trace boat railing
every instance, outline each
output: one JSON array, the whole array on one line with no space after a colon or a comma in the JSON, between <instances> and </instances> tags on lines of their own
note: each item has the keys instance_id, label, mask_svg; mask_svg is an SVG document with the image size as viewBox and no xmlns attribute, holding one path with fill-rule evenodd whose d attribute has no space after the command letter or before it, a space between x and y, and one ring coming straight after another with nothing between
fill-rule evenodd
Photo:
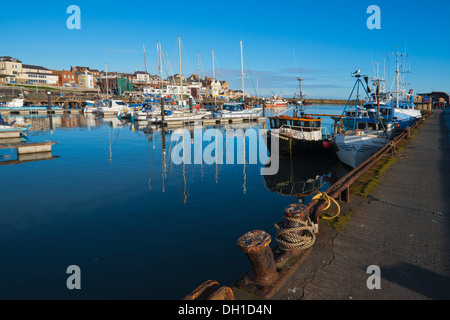
<instances>
[{"instance_id":1,"label":"boat railing","mask_svg":"<svg viewBox=\"0 0 450 320\"><path fill-rule=\"evenodd\" d=\"M321 140L323 135L322 130L324 129L321 127L306 127L300 126L284 125L279 128L280 132L284 133L288 133L302 139L311 140Z\"/></svg>"}]
</instances>

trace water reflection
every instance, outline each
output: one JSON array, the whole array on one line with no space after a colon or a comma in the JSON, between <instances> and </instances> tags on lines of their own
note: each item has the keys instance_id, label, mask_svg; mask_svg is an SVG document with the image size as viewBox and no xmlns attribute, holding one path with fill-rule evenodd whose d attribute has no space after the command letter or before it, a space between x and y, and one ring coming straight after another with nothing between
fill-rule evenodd
<instances>
[{"instance_id":1,"label":"water reflection","mask_svg":"<svg viewBox=\"0 0 450 320\"><path fill-rule=\"evenodd\" d=\"M280 164L278 173L272 176L264 176L268 189L281 195L286 196L290 196L298 198L303 203L308 204L311 200L313 194L317 191L326 191L332 185L348 173L347 169L333 156L322 156L318 157L304 156L302 157L279 157Z\"/></svg>"},{"instance_id":2,"label":"water reflection","mask_svg":"<svg viewBox=\"0 0 450 320\"><path fill-rule=\"evenodd\" d=\"M247 270L248 261L235 245L237 239L250 230L265 230L273 235L276 231L272 225L282 217L283 209L297 200L296 196L310 189L297 182L322 177L322 183L331 183L340 176L333 161L316 163L302 159L280 159L280 170L275 177L260 176L264 163L252 164L249 153L250 139L243 140L243 151L235 144L235 156L246 160L232 165L220 162L176 165L170 157L177 144L173 140L174 130L152 126L138 122L133 123L120 121L116 118L102 118L80 115L46 116L24 117L23 121L33 125L27 136L32 141L58 140L53 152L60 157L50 161L40 161L18 166L0 166L0 177L9 183L0 184L0 193L3 197L0 224L2 262L0 266L0 298L39 299L58 299L73 298L73 293L65 288L67 266L74 264L81 266L85 286L76 298L83 299L180 299L209 278L228 285ZM200 128L201 132L210 129L224 136L224 149L226 153L227 129L240 129L233 138L241 139L252 130L262 129L264 124L241 124L237 125ZM195 128L185 127L193 139L183 136L190 146L195 141ZM202 149L220 142L213 140L202 143ZM323 177L331 172L330 182Z\"/></svg>"}]
</instances>

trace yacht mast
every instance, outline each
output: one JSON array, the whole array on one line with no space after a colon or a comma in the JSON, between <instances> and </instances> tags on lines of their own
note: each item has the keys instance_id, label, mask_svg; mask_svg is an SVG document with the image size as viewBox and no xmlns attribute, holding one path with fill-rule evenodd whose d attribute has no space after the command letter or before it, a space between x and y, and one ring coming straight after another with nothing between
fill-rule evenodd
<instances>
[{"instance_id":1,"label":"yacht mast","mask_svg":"<svg viewBox=\"0 0 450 320\"><path fill-rule=\"evenodd\" d=\"M182 93L183 95L182 86L182 73L181 56L181 39L179 35L178 37L179 55L179 67L180 73L179 71L180 83L180 100L179 102L181 108L182 106Z\"/></svg>"},{"instance_id":2,"label":"yacht mast","mask_svg":"<svg viewBox=\"0 0 450 320\"><path fill-rule=\"evenodd\" d=\"M158 64L159 82L159 87L160 97L162 100L162 76L161 59L161 49L160 44L161 43L157 42L157 56Z\"/></svg>"},{"instance_id":3,"label":"yacht mast","mask_svg":"<svg viewBox=\"0 0 450 320\"><path fill-rule=\"evenodd\" d=\"M143 48L144 60L145 76L145 90L146 88L148 90L147 75L146 58L145 47L145 43L143 43ZM144 89L144 94L145 92L145 91Z\"/></svg>"},{"instance_id":4,"label":"yacht mast","mask_svg":"<svg viewBox=\"0 0 450 320\"><path fill-rule=\"evenodd\" d=\"M245 76L243 68L243 48L242 41L240 41L241 58L241 68L242 84L242 97L243 101L245 101L244 86L244 76Z\"/></svg>"},{"instance_id":5,"label":"yacht mast","mask_svg":"<svg viewBox=\"0 0 450 320\"><path fill-rule=\"evenodd\" d=\"M107 63L105 63L106 73L106 99L108 99L109 90L108 85L108 70Z\"/></svg>"},{"instance_id":6,"label":"yacht mast","mask_svg":"<svg viewBox=\"0 0 450 320\"><path fill-rule=\"evenodd\" d=\"M210 92L214 95L215 105L217 105L216 100L216 95L214 93L213 86L214 88L216 80L215 77L215 63L214 50L212 50L212 55L213 71L213 82L214 86L212 84L211 87L211 91L213 92Z\"/></svg>"}]
</instances>

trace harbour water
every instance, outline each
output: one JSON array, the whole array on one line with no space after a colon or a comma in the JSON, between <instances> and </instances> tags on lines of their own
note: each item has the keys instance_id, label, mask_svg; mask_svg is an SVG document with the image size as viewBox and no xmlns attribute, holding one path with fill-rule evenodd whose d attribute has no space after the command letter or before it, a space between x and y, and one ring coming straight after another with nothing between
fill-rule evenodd
<instances>
[{"instance_id":1,"label":"harbour water","mask_svg":"<svg viewBox=\"0 0 450 320\"><path fill-rule=\"evenodd\" d=\"M260 174L265 163L251 164L247 153L245 164L175 164L171 157L176 144L172 139L173 130L165 130L164 135L160 129L120 121L115 118L86 117L82 114L47 117L36 117L17 120L33 123L27 137L31 141L58 141L53 148L54 159L1 166L16 157L7 150L0 154L0 213L0 299L181 299L203 282L212 279L227 286L249 269L247 258L236 246L237 239L250 230L265 230L275 238L274 223L282 220L284 208L300 200L291 194L298 194L301 182L326 175L323 182L332 183L348 172L335 158L319 159L313 158L281 159L279 174L265 177ZM81 290L67 290L67 266L78 265L81 271ZM313 114L341 114L343 106L310 106L307 110ZM242 124L236 129L260 131L265 124ZM226 127L212 127L226 136ZM266 117L275 111L267 110ZM209 143L203 143L204 151ZM332 126L327 119L324 124Z\"/></svg>"}]
</instances>

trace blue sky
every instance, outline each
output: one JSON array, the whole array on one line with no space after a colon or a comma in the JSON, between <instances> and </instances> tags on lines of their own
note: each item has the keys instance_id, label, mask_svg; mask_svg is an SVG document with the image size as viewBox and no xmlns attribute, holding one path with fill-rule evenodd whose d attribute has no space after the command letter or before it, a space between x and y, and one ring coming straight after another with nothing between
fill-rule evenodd
<instances>
[{"instance_id":1,"label":"blue sky","mask_svg":"<svg viewBox=\"0 0 450 320\"><path fill-rule=\"evenodd\" d=\"M164 52L168 56L173 72L178 73L178 58L177 37L181 35L183 73L197 73L197 51L201 57L200 75L212 76L211 49L216 54L216 77L229 81L231 88L240 90L240 39L244 44L245 91L255 95L257 82L260 95L280 94L290 98L298 87L298 73L304 78L303 89L309 98L347 98L354 82L349 74L357 69L370 76L374 74L373 63L379 63L382 74L385 68L389 88L394 75L395 61L393 56L388 56L398 47L401 52L407 52L411 73L407 75L408 87L416 92L439 91L450 92L450 44L447 40L450 28L445 16L450 10L449 1L386 1L382 0L338 1L264 1L234 1L83 1L33 1L3 2L0 14L0 55L13 56L28 64L38 64L50 68L61 69L81 65L103 70L108 61L108 69L121 72L132 72L144 69L142 44L146 45L147 67L150 73L156 73L156 41L160 41ZM66 11L70 5L78 5L81 10L81 30L69 30L65 23L70 16ZM370 16L366 11L371 4L381 8L381 30L369 30L365 23Z\"/></svg>"}]
</instances>

